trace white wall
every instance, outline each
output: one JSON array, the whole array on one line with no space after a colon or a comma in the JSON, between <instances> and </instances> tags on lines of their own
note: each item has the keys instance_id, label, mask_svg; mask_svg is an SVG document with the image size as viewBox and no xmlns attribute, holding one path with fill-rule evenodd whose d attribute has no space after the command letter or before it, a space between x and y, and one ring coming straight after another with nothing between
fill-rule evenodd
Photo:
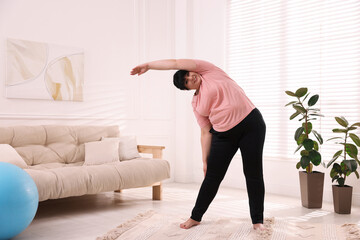
<instances>
[{"instance_id":1,"label":"white wall","mask_svg":"<svg viewBox=\"0 0 360 240\"><path fill-rule=\"evenodd\" d=\"M203 178L200 139L200 131L192 112L191 105L192 92L177 91L172 84L172 75L175 71L151 71L140 77L129 76L129 72L137 63L164 58L195 58L209 60L225 70L226 0L102 0L67 0L57 1L35 0L0 0L0 124L119 124L123 135L136 135L140 144L162 145L166 146L164 154L171 164L171 181L201 183ZM6 99L4 93L6 37L52 43L84 48L85 54L85 91L84 102L58 102L38 100ZM298 171L294 168L296 161L264 158L264 175L267 192L299 197ZM236 155L221 186L245 188L245 183L242 171L241 157ZM348 183L354 186L353 205L360 205L360 185L353 175ZM332 201L331 190L331 182L326 171L324 201Z\"/></svg>"},{"instance_id":2,"label":"white wall","mask_svg":"<svg viewBox=\"0 0 360 240\"><path fill-rule=\"evenodd\" d=\"M172 72L150 72L142 77L130 76L130 71L136 64L154 59L174 57L174 1L162 0L153 1L147 0L122 1L114 0L64 0L58 1L36 0L0 0L0 125L72 124L114 124L119 125L123 135L136 135L140 144L162 145L166 147L164 154L165 158L169 160L172 166L172 176L174 176L175 143L174 136L175 112L174 108L175 100L175 91L171 82ZM13 38L36 41L83 48L85 55L85 77L84 102L61 102L40 100L8 99L4 95L6 42L6 38Z\"/></svg>"}]
</instances>

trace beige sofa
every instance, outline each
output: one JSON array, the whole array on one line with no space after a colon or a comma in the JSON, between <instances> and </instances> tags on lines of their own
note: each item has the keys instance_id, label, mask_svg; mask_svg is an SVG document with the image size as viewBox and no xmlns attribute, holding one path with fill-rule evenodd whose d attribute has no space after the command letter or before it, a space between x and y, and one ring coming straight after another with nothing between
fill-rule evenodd
<instances>
[{"instance_id":1,"label":"beige sofa","mask_svg":"<svg viewBox=\"0 0 360 240\"><path fill-rule=\"evenodd\" d=\"M7 144L11 145L27 164L22 167L33 178L37 186L39 194L39 201L91 194L109 191L117 191L124 189L149 186L153 186L153 200L161 200L161 181L170 177L170 167L168 162L162 159L162 149L165 147L138 146L139 152L154 154L152 158L139 158L96 165L84 165L85 155L85 143L99 141L103 138L116 138L120 135L118 126L71 126L49 125L43 125L39 126L16 126L0 127L0 144Z\"/></svg>"}]
</instances>

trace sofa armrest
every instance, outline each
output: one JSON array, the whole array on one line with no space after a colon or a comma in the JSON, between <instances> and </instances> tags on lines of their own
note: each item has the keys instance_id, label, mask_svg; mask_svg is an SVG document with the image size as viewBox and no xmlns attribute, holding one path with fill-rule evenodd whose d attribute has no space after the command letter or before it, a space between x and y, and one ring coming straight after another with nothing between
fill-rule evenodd
<instances>
[{"instance_id":1,"label":"sofa armrest","mask_svg":"<svg viewBox=\"0 0 360 240\"><path fill-rule=\"evenodd\" d=\"M153 158L157 158L162 159L162 150L166 148L163 146L151 146L143 145L139 145L137 146L139 153L149 153L153 155Z\"/></svg>"}]
</instances>

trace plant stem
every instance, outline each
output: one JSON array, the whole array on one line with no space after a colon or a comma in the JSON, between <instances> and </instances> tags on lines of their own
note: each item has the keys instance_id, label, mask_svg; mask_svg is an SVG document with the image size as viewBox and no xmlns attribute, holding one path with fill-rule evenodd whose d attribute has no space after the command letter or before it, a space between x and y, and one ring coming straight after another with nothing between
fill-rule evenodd
<instances>
[{"instance_id":1,"label":"plant stem","mask_svg":"<svg viewBox=\"0 0 360 240\"><path fill-rule=\"evenodd\" d=\"M308 139L308 128L307 124L308 116L308 109L306 109L300 100L300 98L298 98L299 101L301 105L305 110L305 131L306 139Z\"/></svg>"},{"instance_id":2,"label":"plant stem","mask_svg":"<svg viewBox=\"0 0 360 240\"><path fill-rule=\"evenodd\" d=\"M305 129L306 139L308 139L308 125L307 122L308 124L308 120L307 117L308 119L307 113L308 115L308 110L306 110L305 117Z\"/></svg>"},{"instance_id":3,"label":"plant stem","mask_svg":"<svg viewBox=\"0 0 360 240\"><path fill-rule=\"evenodd\" d=\"M344 160L346 160L346 149L347 135L348 132L345 132L345 136L344 141L345 142L344 147Z\"/></svg>"},{"instance_id":4,"label":"plant stem","mask_svg":"<svg viewBox=\"0 0 360 240\"><path fill-rule=\"evenodd\" d=\"M346 150L347 136L348 132L346 130L345 134L345 138L344 141L345 139L344 143L345 141L344 148L344 160L346 160ZM345 165L344 181L344 186L345 184L346 176L347 168Z\"/></svg>"},{"instance_id":5,"label":"plant stem","mask_svg":"<svg viewBox=\"0 0 360 240\"><path fill-rule=\"evenodd\" d=\"M301 105L305 110L305 135L307 140L308 138L308 127L307 123L308 117L308 109L306 109L300 100L300 98L298 98L299 102ZM310 172L312 171L310 167L311 162L306 168L306 172L308 173L312 173Z\"/></svg>"}]
</instances>

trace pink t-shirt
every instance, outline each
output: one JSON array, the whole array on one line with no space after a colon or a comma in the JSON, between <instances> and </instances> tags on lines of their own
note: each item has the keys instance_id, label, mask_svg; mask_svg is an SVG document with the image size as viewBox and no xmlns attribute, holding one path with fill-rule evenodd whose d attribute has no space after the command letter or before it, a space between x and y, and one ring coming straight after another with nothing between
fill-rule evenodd
<instances>
[{"instance_id":1,"label":"pink t-shirt","mask_svg":"<svg viewBox=\"0 0 360 240\"><path fill-rule=\"evenodd\" d=\"M213 127L216 131L223 132L231 129L243 120L255 107L254 105L246 95L242 88L222 70L214 65L208 62L200 60L193 60L197 63L195 72L200 73L202 80L198 94L193 96L192 104L194 113L199 125L202 128L211 123Z\"/></svg>"}]
</instances>

